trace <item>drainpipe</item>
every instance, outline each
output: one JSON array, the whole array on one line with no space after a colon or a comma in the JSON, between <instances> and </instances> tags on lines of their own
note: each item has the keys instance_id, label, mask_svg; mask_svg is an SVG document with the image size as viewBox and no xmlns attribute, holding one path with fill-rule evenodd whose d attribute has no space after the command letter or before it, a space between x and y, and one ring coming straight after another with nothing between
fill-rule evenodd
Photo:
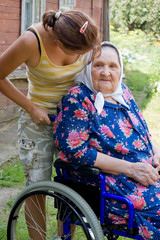
<instances>
[{"instance_id":1,"label":"drainpipe","mask_svg":"<svg viewBox=\"0 0 160 240\"><path fill-rule=\"evenodd\" d=\"M91 16L93 20L94 18L94 0L91 0Z\"/></svg>"},{"instance_id":2,"label":"drainpipe","mask_svg":"<svg viewBox=\"0 0 160 240\"><path fill-rule=\"evenodd\" d=\"M109 0L103 0L103 41L110 41L110 37L109 26Z\"/></svg>"}]
</instances>

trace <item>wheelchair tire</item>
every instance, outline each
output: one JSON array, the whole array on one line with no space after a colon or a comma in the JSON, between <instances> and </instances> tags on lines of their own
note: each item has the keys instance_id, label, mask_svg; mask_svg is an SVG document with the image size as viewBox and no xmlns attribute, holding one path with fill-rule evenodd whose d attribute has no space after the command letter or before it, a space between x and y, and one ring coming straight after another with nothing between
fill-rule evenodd
<instances>
[{"instance_id":1,"label":"wheelchair tire","mask_svg":"<svg viewBox=\"0 0 160 240\"><path fill-rule=\"evenodd\" d=\"M27 187L19 194L14 203L11 210L8 222L7 231L7 240L22 240L33 239L58 240L62 239L70 240L74 231L74 240L86 240L84 239L93 240L104 240L104 235L102 229L98 220L92 209L84 199L72 189L62 184L54 182L40 182L31 185ZM32 202L41 215L41 221L45 222L46 230L42 229L37 220L35 221L33 212L29 212L25 206L26 199L32 199ZM46 214L45 216L40 206L39 199L44 200L45 198L46 206ZM34 231L38 234L35 238L31 238L29 234L27 224L31 228L35 229ZM30 218L30 222L28 223L25 217L25 215ZM63 221L63 227L58 228ZM70 230L75 226L74 230ZM32 222L34 224L31 226Z\"/></svg>"}]
</instances>

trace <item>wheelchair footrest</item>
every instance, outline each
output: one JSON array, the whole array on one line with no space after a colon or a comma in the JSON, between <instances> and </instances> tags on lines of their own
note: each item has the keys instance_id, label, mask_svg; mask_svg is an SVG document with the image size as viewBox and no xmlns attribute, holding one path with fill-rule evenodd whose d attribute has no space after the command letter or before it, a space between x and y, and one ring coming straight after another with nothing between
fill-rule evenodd
<instances>
[{"instance_id":1,"label":"wheelchair footrest","mask_svg":"<svg viewBox=\"0 0 160 240\"><path fill-rule=\"evenodd\" d=\"M106 218L105 219L105 223L103 228L106 235L107 237L107 235L110 236L113 234L113 235L117 235L118 233L118 236L120 232L123 232L127 234L128 235L137 236L139 233L138 228L134 227L131 229L129 229L127 225L113 224L108 222Z\"/></svg>"}]
</instances>

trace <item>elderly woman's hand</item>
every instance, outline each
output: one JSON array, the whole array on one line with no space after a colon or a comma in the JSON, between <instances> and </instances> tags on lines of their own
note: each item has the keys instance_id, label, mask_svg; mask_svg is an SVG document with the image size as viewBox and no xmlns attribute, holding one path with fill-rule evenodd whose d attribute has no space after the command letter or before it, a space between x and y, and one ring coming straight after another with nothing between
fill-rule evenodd
<instances>
[{"instance_id":1,"label":"elderly woman's hand","mask_svg":"<svg viewBox=\"0 0 160 240\"><path fill-rule=\"evenodd\" d=\"M130 175L129 177L133 178L133 179L142 184L146 186L156 184L154 183L158 180L160 180L160 176L158 172L157 168L152 167L150 164L142 163L133 163L130 170Z\"/></svg>"},{"instance_id":2,"label":"elderly woman's hand","mask_svg":"<svg viewBox=\"0 0 160 240\"><path fill-rule=\"evenodd\" d=\"M158 180L160 180L160 176L158 172L159 172L158 167L156 168L152 166L148 163L144 163L140 162L133 163L125 160L115 158L99 152L97 152L97 158L95 162L94 166L99 168L104 172L116 175L120 174L124 174L129 177L142 184L146 186L156 184L154 183Z\"/></svg>"}]
</instances>

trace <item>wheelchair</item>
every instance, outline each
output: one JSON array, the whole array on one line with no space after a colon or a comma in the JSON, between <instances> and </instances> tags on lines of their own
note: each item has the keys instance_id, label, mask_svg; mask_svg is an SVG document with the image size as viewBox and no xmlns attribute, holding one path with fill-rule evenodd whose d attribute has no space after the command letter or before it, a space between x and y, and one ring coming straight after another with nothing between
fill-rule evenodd
<instances>
[{"instance_id":1,"label":"wheelchair","mask_svg":"<svg viewBox=\"0 0 160 240\"><path fill-rule=\"evenodd\" d=\"M7 240L24 240L31 239L28 232L28 227L33 228L40 233L41 239L60 240L86 240L84 239L93 240L102 240L106 239L111 240L118 239L120 235L123 239L127 238L143 240L143 239L138 232L138 227L134 223L134 207L132 203L128 198L108 193L105 190L105 177L98 168L92 167L82 167L75 168L68 163L57 159L54 163L57 175L54 179L54 182L39 182L26 187L17 197L14 202L9 216L7 230ZM124 202L128 207L129 215L127 225L110 224L105 216L105 200L108 199ZM38 209L41 214L41 221L45 222L46 228L42 229L38 222L34 218L33 213L27 211L28 217L33 221L33 226L31 226L31 221L27 223L25 213L26 209L25 202L28 198L32 198L36 209ZM99 179L100 186L87 185L80 181L73 181L67 178L70 173L72 173L80 175L82 179L89 175L90 176ZM45 215L43 212L38 201L38 194L42 197L46 203Z\"/></svg>"}]
</instances>

